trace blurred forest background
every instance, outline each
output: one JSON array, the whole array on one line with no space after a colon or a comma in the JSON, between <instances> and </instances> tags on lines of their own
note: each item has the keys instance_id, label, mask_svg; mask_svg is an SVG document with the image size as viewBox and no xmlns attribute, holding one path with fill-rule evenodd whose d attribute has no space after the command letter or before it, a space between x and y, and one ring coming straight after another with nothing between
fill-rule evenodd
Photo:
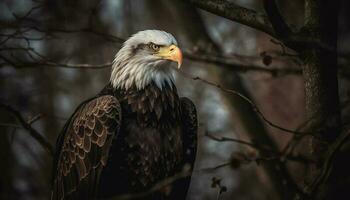
<instances>
[{"instance_id":1,"label":"blurred forest background","mask_svg":"<svg viewBox=\"0 0 350 200\"><path fill-rule=\"evenodd\" d=\"M0 199L47 199L50 191L52 156L50 151L65 121L81 102L99 92L109 82L110 64L124 40L137 31L148 29L159 29L172 33L177 39L186 59L176 81L180 96L187 96L195 102L199 116L199 148L188 200L235 199L246 200L289 199L290 194L303 189L303 178L308 175L308 157L303 155L308 145L307 139L296 137L307 121L305 94L304 78L302 72L303 60L292 50L266 32L236 22L200 9L199 1L140 0L0 0L0 120ZM341 123L346 124L347 105L349 100L349 76L346 72L350 62L350 1L340 0L338 24L332 31L338 36L338 64L341 68L338 78L340 105L343 118ZM298 30L305 23L305 0L282 1L277 0L278 7L291 30ZM218 3L229 2L258 12L258 17L265 14L263 0L231 0ZM249 102L226 89L234 90L250 98ZM219 9L212 5L212 10Z\"/></svg>"}]
</instances>

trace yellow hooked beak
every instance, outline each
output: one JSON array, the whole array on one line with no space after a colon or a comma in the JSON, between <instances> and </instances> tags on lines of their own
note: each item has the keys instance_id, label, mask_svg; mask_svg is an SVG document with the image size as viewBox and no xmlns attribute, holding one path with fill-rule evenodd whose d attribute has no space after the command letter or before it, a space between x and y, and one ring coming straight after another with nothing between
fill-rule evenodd
<instances>
[{"instance_id":1,"label":"yellow hooked beak","mask_svg":"<svg viewBox=\"0 0 350 200\"><path fill-rule=\"evenodd\" d=\"M161 47L156 55L160 56L161 58L177 62L178 66L178 69L180 69L182 62L182 53L180 49L175 45L169 45L171 46L167 46Z\"/></svg>"}]
</instances>

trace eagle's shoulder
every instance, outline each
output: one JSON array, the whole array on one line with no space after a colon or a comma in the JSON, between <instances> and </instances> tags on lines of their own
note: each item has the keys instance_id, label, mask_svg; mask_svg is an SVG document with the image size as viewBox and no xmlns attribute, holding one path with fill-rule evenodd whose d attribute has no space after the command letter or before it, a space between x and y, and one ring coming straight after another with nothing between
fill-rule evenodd
<instances>
[{"instance_id":1,"label":"eagle's shoulder","mask_svg":"<svg viewBox=\"0 0 350 200\"><path fill-rule=\"evenodd\" d=\"M181 109L183 114L188 115L187 117L191 117L193 122L197 120L197 113L195 104L188 98L186 97L181 97L180 99L181 105Z\"/></svg>"},{"instance_id":2,"label":"eagle's shoulder","mask_svg":"<svg viewBox=\"0 0 350 200\"><path fill-rule=\"evenodd\" d=\"M181 97L180 99L181 109L181 115L183 126L185 126L186 132L188 132L192 134L197 134L198 125L197 114L196 106L195 105L189 98L185 97Z\"/></svg>"},{"instance_id":3,"label":"eagle's shoulder","mask_svg":"<svg viewBox=\"0 0 350 200\"><path fill-rule=\"evenodd\" d=\"M181 106L181 118L183 130L183 137L185 161L193 166L196 154L197 148L197 138L198 126L197 113L196 108L193 102L189 99L185 97L181 97L183 98L180 98Z\"/></svg>"},{"instance_id":4,"label":"eagle's shoulder","mask_svg":"<svg viewBox=\"0 0 350 200\"><path fill-rule=\"evenodd\" d=\"M182 170L186 170L193 171L196 156L197 148L197 132L198 127L197 114L196 108L193 102L189 99L185 97L180 98L181 112L182 137L183 149L183 158L184 160ZM191 176L189 176L179 180L178 182L173 185L173 189L170 195L172 199L186 199L187 194L191 180Z\"/></svg>"},{"instance_id":5,"label":"eagle's shoulder","mask_svg":"<svg viewBox=\"0 0 350 200\"><path fill-rule=\"evenodd\" d=\"M113 140L121 125L121 109L119 101L113 95L103 95L86 101L80 105L67 123L58 141L58 148L56 155L56 161L57 167L53 182L53 190L52 199L62 199L68 196L82 198L95 195L96 191L87 191L86 188L96 188L101 170L106 165L110 148Z\"/></svg>"}]
</instances>

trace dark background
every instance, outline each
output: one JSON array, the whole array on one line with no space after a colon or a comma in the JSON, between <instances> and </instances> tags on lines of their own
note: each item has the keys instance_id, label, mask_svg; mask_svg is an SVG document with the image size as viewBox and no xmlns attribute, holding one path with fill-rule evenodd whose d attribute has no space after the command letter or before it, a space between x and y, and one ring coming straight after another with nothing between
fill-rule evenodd
<instances>
[{"instance_id":1,"label":"dark background","mask_svg":"<svg viewBox=\"0 0 350 200\"><path fill-rule=\"evenodd\" d=\"M289 144L293 134L272 126L276 125L294 131L302 127L306 120L304 79L301 71L304 64L296 52L284 46L271 36L263 32L199 9L188 1L148 0L49 0L45 1L27 0L0 0L0 101L2 105L0 114L0 199L45 199L49 196L52 158L34 136L33 130L24 127L19 117L53 146L64 123L79 103L100 91L109 82L110 64L125 38L138 31L148 29L158 29L167 31L176 37L185 57L181 73L177 73L176 84L181 96L187 96L195 102L199 116L199 144L195 170L188 198L192 200L235 199L284 199L282 186L274 181L276 177L269 163L279 162L287 157L283 149ZM338 29L329 30L338 33L338 65L344 70L338 75L340 105L344 125L348 122L346 117L349 92L349 76L345 73L349 65L350 42L349 1L341 0L338 13L339 19ZM305 19L304 0L283 1L278 0L278 7L291 29L296 30L303 26ZM308 175L307 165L299 153L306 151L307 141L301 140L297 145L298 159L288 159L281 161L292 181L302 185L304 177ZM264 14L262 0L235 0L229 1ZM247 96L259 110L255 111L247 101L221 88L232 89ZM260 147L267 147L283 154L265 154ZM243 144L242 141L259 144L259 148ZM235 142L226 138L235 138L241 140ZM219 185L214 179L222 179Z\"/></svg>"}]
</instances>

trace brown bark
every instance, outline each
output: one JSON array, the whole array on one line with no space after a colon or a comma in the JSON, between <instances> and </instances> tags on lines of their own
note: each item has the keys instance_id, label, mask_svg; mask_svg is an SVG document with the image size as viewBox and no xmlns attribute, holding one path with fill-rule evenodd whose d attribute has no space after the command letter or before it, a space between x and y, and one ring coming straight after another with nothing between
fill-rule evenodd
<instances>
[{"instance_id":1,"label":"brown bark","mask_svg":"<svg viewBox=\"0 0 350 200\"><path fill-rule=\"evenodd\" d=\"M191 2L199 8L203 9L218 15L237 22L248 26L264 32L270 35L274 35L274 31L271 24L266 16L253 10L239 6L232 2L225 0L191 0Z\"/></svg>"},{"instance_id":2,"label":"brown bark","mask_svg":"<svg viewBox=\"0 0 350 200\"><path fill-rule=\"evenodd\" d=\"M310 150L312 155L316 161L316 164L310 166L310 170L311 188L308 188L311 196L317 199L329 199L331 194L336 194L334 187L340 183L335 181L327 186L322 183L314 184L314 182L321 173L324 167L324 164L327 158L326 156L330 146L341 133L341 124L339 102L337 68L337 38L339 1L330 1L332 0L318 1L310 0L305 2L306 16L306 21L303 32L309 37L314 37L322 43L327 45L331 49L311 48L300 51L305 64L303 68L303 73L305 85L306 105L306 116L310 121L308 129L314 132L315 136L310 140ZM319 191L319 184L324 186Z\"/></svg>"}]
</instances>

